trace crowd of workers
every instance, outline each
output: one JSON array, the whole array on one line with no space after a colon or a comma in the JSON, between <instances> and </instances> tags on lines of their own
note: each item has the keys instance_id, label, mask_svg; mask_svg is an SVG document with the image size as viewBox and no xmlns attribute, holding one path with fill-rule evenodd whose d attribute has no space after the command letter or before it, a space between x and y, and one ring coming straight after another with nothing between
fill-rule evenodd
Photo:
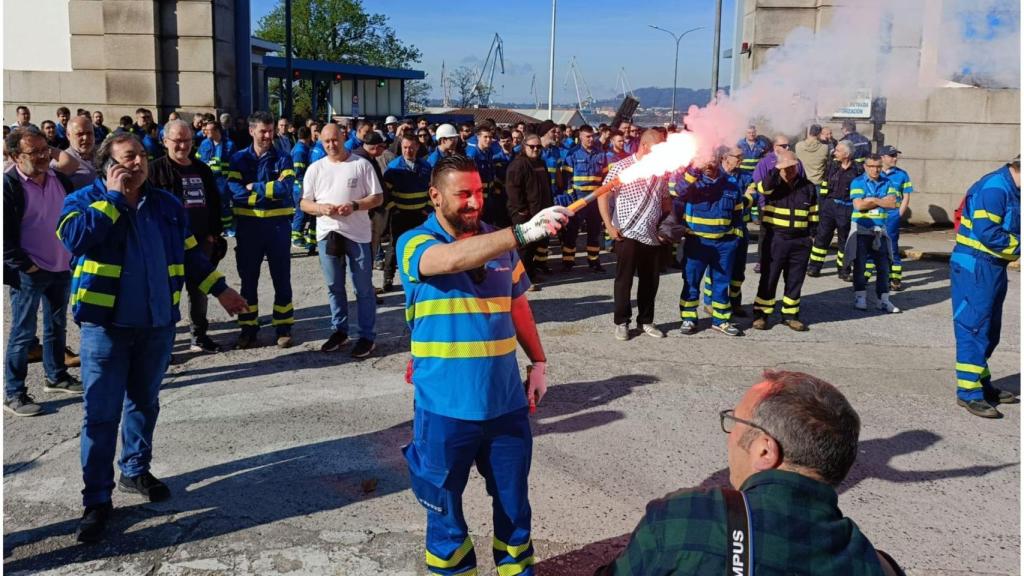
<instances>
[{"instance_id":1,"label":"crowd of workers","mask_svg":"<svg viewBox=\"0 0 1024 576\"><path fill-rule=\"evenodd\" d=\"M240 120L196 113L191 125L175 114L160 128L144 108L109 132L99 112L58 110L58 120L35 129L27 107L18 108L18 124L5 128L5 283L10 285L13 317L6 358L5 410L23 417L42 412L24 386L30 355L42 358L49 392L85 395L82 447L85 511L77 537L86 542L100 540L111 510L112 464L119 424L125 441L117 486L156 501L171 497L168 487L148 472L159 385L169 360L182 289L188 291L193 351L214 353L223 349L207 335L206 294L213 294L240 325L236 348L257 347L260 324L257 291L263 260L267 260L274 292L270 318L279 348L292 347L291 246L318 256L328 289L332 332L320 350L333 353L350 343L345 271L350 270L357 301L358 336L350 355L362 359L374 353L376 300L401 280L411 334L409 379L417 387L414 440L406 449L415 495L428 510L427 565L433 574L465 573L476 564L460 504L470 466L476 461L495 499L495 563L510 573L529 573L533 561L526 482L532 444L526 415L546 392L546 360L525 295L551 274L549 239L560 239L562 273L576 266L578 235L584 231L586 266L597 275L605 272L599 255L606 246L616 253L614 337L630 339L632 282L637 278L637 326L646 336L666 336L654 323L654 303L663 266L682 268L681 334L695 333L701 299L715 330L737 337L749 236L748 221L760 223L752 329L769 329L780 278L785 283L779 308L784 326L807 331L799 315L804 276L819 277L834 237L838 233L837 272L854 286L853 307L867 309L867 281L874 275L878 310L899 313L889 294L902 288L897 234L914 188L891 145L871 154L869 141L848 121L838 142L821 126L811 125L793 150L784 134L767 140L752 125L736 145L718 147L714 157L667 174L619 184L617 176L652 152L676 127L643 129L633 124L569 127L547 122L501 128L493 122L434 126L424 119L316 123L310 120L297 127L262 111ZM958 402L974 415L997 417L993 404L1017 400L991 387L986 361L998 342L1006 263L1019 257L1019 159L983 179L968 193L953 260ZM226 253L228 237L234 237L240 290L229 289L216 266ZM64 346L68 300L81 331L81 360ZM766 379L772 391L784 381L831 394L827 383L775 374ZM613 192L573 212L567 207L608 182ZM524 395L515 353L518 342L532 362ZM834 487L849 467L810 476ZM770 470L786 463L777 446L767 449ZM34 339L39 303L44 306L43 340ZM865 563L866 541L857 541L852 563ZM67 372L68 361L81 361L82 382ZM628 555L616 565L620 574L642 559ZM379 289L371 281L375 265L385 272ZM749 425L738 409L722 418Z\"/></svg>"}]
</instances>

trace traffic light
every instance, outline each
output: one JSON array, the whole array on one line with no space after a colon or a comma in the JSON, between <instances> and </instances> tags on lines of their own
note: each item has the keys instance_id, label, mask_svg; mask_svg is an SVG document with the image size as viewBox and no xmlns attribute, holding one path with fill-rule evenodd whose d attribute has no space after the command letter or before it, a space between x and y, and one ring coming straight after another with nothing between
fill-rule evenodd
<instances>
[{"instance_id":1,"label":"traffic light","mask_svg":"<svg viewBox=\"0 0 1024 576\"><path fill-rule=\"evenodd\" d=\"M377 88L384 88L386 85L386 80L380 79L377 82Z\"/></svg>"},{"instance_id":2,"label":"traffic light","mask_svg":"<svg viewBox=\"0 0 1024 576\"><path fill-rule=\"evenodd\" d=\"M334 81L336 82L340 82L342 79L342 74L340 73L336 73L334 76Z\"/></svg>"},{"instance_id":3,"label":"traffic light","mask_svg":"<svg viewBox=\"0 0 1024 576\"><path fill-rule=\"evenodd\" d=\"M301 79L301 72L298 70L293 70L293 77L296 81L297 80Z\"/></svg>"}]
</instances>

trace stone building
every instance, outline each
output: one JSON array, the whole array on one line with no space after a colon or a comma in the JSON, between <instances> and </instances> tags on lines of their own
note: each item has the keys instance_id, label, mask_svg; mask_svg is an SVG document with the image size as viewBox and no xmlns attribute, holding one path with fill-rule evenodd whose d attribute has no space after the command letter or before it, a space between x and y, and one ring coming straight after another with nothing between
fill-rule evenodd
<instances>
[{"instance_id":1,"label":"stone building","mask_svg":"<svg viewBox=\"0 0 1024 576\"><path fill-rule=\"evenodd\" d=\"M902 151L900 165L910 173L917 191L911 203L910 222L914 224L948 224L967 188L980 176L998 167L1020 151L1020 87L990 88L971 86L942 77L935 71L939 46L945 41L940 23L944 4L952 0L928 0L918 22L894 28L891 48L907 58L918 60L921 81L933 83L926 98L887 97L875 99L871 119L857 120L860 132L873 139L876 147L889 143ZM790 32L799 26L819 31L830 23L837 6L848 3L835 0L737 0L733 86L740 91L751 75L765 60L768 51L782 43ZM825 123L837 127L840 119L825 117Z\"/></svg>"}]
</instances>

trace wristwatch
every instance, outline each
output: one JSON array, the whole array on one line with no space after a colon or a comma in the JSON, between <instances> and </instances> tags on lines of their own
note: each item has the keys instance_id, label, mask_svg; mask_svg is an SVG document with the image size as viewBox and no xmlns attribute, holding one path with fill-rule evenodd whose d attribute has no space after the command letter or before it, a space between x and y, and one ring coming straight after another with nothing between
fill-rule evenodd
<instances>
[{"instance_id":1,"label":"wristwatch","mask_svg":"<svg viewBox=\"0 0 1024 576\"><path fill-rule=\"evenodd\" d=\"M353 212L354 211L358 211L359 209L359 205L357 201L353 201L350 203L352 207Z\"/></svg>"}]
</instances>

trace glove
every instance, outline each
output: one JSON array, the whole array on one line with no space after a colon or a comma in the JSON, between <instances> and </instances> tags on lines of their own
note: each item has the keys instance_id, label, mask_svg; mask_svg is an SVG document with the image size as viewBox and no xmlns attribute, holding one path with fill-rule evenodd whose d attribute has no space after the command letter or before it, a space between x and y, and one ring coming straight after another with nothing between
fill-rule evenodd
<instances>
[{"instance_id":1,"label":"glove","mask_svg":"<svg viewBox=\"0 0 1024 576\"><path fill-rule=\"evenodd\" d=\"M523 246L546 238L555 236L573 215L573 212L562 206L551 206L539 212L526 223L513 226L513 232L519 245Z\"/></svg>"},{"instance_id":2,"label":"glove","mask_svg":"<svg viewBox=\"0 0 1024 576\"><path fill-rule=\"evenodd\" d=\"M546 393L547 389L546 378L546 362L536 362L529 367L527 372L526 392L531 414L536 411L536 407Z\"/></svg>"},{"instance_id":3,"label":"glove","mask_svg":"<svg viewBox=\"0 0 1024 576\"><path fill-rule=\"evenodd\" d=\"M554 197L554 201L556 205L560 206L565 207L569 206L573 201L572 197L568 194L559 194Z\"/></svg>"}]
</instances>

